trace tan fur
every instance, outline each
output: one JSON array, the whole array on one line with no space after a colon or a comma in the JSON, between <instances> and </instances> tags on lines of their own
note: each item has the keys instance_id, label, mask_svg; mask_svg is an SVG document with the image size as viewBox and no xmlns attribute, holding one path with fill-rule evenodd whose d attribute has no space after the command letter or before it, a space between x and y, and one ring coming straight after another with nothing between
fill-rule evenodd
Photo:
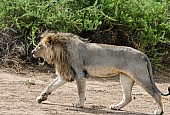
<instances>
[{"instance_id":1,"label":"tan fur","mask_svg":"<svg viewBox=\"0 0 170 115\"><path fill-rule=\"evenodd\" d=\"M161 93L155 84L153 78L152 74L152 70L150 62L146 55L139 51L135 49L129 47L121 46L107 45L91 43L86 43L84 39L76 35L69 33L58 33L46 32L41 35L42 39L32 52L35 58L43 58L46 62L51 63L55 65L56 71L58 73L58 77L45 89L37 99L38 103L47 99L48 94L50 94L54 89L59 87L67 82L72 81L75 79L77 83L79 98L79 102L74 106L79 107L83 107L85 100L86 81L85 77L88 75L91 76L106 77L110 77L116 74L120 74L120 81L122 86L123 94L123 99L119 104L110 106L111 109L120 109L128 104L131 100L131 92L134 82L136 82L148 92L155 100L158 106L158 110L154 113L158 115L163 115L163 107L161 99L161 95L165 96L170 95L170 87L168 93L166 94Z\"/></svg>"}]
</instances>

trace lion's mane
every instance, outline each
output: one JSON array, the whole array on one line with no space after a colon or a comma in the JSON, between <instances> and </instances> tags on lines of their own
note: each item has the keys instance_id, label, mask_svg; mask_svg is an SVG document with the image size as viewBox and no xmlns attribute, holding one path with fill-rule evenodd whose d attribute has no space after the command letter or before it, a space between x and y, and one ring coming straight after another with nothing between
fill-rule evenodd
<instances>
[{"instance_id":1,"label":"lion's mane","mask_svg":"<svg viewBox=\"0 0 170 115\"><path fill-rule=\"evenodd\" d=\"M46 54L45 54L48 61L49 62L54 64L57 72L64 78L62 79L64 79L69 82L74 80L76 75L76 74L72 66L71 57L70 52L68 50L68 46L69 48L71 43L72 44L79 42L84 42L81 40L88 41L85 39L81 38L78 36L71 33L59 33L45 32L47 33L43 33L41 37L42 37L42 39L41 41L46 43L47 41L51 46L51 47Z\"/></svg>"}]
</instances>

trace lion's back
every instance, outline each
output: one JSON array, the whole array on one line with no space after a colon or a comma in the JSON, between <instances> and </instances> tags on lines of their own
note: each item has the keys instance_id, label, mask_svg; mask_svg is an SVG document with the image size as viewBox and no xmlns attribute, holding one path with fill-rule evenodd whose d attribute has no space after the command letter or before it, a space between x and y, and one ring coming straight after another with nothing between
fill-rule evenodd
<instances>
[{"instance_id":1,"label":"lion's back","mask_svg":"<svg viewBox=\"0 0 170 115\"><path fill-rule=\"evenodd\" d=\"M145 57L145 55L141 52L135 49L129 47L121 46L108 45L100 44L88 44L87 49L85 61L85 66L88 72L89 73L94 74L93 77L95 74L99 74L103 76L101 77L104 77L104 75L108 75L111 76L117 73L127 71L131 71L137 69L141 66L145 66L146 64L144 59Z\"/></svg>"},{"instance_id":2,"label":"lion's back","mask_svg":"<svg viewBox=\"0 0 170 115\"><path fill-rule=\"evenodd\" d=\"M130 47L122 46L107 45L103 44L89 44L88 48L87 49L86 56L87 60L88 60L92 63L94 62L96 64L103 64L101 63L108 64L123 63L125 61L133 61L134 63L135 59L137 61L142 58L142 57L144 54L137 50Z\"/></svg>"}]
</instances>

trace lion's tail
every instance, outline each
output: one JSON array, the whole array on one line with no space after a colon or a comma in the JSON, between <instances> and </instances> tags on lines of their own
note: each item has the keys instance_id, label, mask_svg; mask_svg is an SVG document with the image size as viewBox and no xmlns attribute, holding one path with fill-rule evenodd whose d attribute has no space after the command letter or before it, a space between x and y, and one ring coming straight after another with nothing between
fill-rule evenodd
<instances>
[{"instance_id":1,"label":"lion's tail","mask_svg":"<svg viewBox=\"0 0 170 115\"><path fill-rule=\"evenodd\" d=\"M166 96L170 95L170 87L168 87L168 93L166 94L162 93L157 87L154 82L153 77L151 64L147 56L145 57L147 61L147 65L148 71L151 81L152 82L154 87L162 96Z\"/></svg>"}]
</instances>

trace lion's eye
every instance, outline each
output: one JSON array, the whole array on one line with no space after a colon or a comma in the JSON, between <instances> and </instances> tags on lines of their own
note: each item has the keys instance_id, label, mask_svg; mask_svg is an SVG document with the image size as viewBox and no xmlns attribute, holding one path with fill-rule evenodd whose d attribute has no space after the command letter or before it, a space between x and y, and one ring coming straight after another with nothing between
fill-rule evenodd
<instances>
[{"instance_id":1,"label":"lion's eye","mask_svg":"<svg viewBox=\"0 0 170 115\"><path fill-rule=\"evenodd\" d=\"M42 45L37 46L40 48L42 48Z\"/></svg>"}]
</instances>

